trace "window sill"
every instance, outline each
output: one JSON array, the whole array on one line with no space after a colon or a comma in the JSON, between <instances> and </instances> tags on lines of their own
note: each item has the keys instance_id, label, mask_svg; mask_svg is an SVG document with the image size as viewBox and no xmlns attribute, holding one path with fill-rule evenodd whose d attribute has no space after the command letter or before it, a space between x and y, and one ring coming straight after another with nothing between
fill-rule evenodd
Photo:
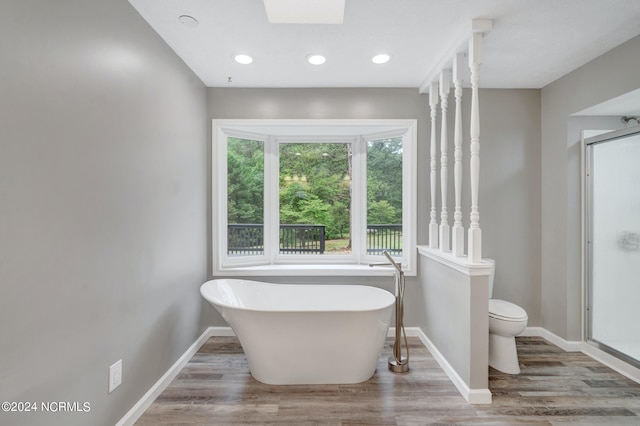
<instances>
[{"instance_id":1,"label":"window sill","mask_svg":"<svg viewBox=\"0 0 640 426\"><path fill-rule=\"evenodd\" d=\"M238 276L246 277L261 276L386 276L392 276L394 270L391 266L387 267L371 267L366 264L354 265L356 264L290 264L286 265L280 264L278 265L266 265L219 268L214 272L214 276L223 276L227 277ZM405 270L405 276L416 276L416 272L411 270Z\"/></svg>"}]
</instances>

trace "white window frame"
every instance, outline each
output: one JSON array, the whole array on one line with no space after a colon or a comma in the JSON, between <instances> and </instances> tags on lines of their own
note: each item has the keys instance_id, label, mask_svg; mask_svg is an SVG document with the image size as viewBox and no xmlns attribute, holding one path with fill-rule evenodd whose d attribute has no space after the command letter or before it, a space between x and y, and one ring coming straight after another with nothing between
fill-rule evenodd
<instances>
[{"instance_id":1,"label":"white window frame","mask_svg":"<svg viewBox=\"0 0 640 426\"><path fill-rule=\"evenodd\" d=\"M366 120L311 120L213 119L212 124L212 240L214 276L369 276L388 275L386 268L370 268L368 263L386 261L383 255L366 255L366 237L363 233L367 224L366 197L366 157L367 141L403 136L403 256L396 261L401 261L406 275L416 276L416 245L417 177L416 169L417 133L417 120L410 119ZM281 255L278 250L279 214L279 205L279 143L306 142L313 143L353 143L351 231L352 253L347 255ZM227 256L227 140L229 136L260 141L264 142L265 173L264 204L264 254L251 256Z\"/></svg>"}]
</instances>

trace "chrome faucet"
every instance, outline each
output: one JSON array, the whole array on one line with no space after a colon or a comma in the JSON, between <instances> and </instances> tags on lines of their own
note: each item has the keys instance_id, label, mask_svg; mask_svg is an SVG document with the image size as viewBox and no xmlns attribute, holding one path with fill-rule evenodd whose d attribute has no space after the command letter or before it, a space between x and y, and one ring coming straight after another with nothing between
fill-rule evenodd
<instances>
[{"instance_id":1,"label":"chrome faucet","mask_svg":"<svg viewBox=\"0 0 640 426\"><path fill-rule=\"evenodd\" d=\"M407 339L405 329L403 323L403 319L404 303L403 303L405 283L405 276L403 271L401 265L394 260L386 249L382 252L386 256L390 263L370 263L369 267L386 266L392 266L395 268L394 275L395 299L395 339L393 349L393 355L388 360L389 369L397 373L403 373L409 371L409 352ZM406 353L406 357L402 357L402 346L403 342Z\"/></svg>"}]
</instances>

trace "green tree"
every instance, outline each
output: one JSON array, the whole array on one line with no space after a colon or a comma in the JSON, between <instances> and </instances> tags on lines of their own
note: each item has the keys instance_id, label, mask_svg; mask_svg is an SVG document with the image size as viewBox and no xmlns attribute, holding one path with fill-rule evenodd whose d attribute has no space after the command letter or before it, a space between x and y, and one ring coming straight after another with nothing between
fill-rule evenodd
<instances>
[{"instance_id":1,"label":"green tree","mask_svg":"<svg viewBox=\"0 0 640 426\"><path fill-rule=\"evenodd\" d=\"M280 191L280 222L284 224L303 224L306 220L302 213L303 209L303 201L308 195L303 186L298 182L294 182L288 185L281 186Z\"/></svg>"},{"instance_id":2,"label":"green tree","mask_svg":"<svg viewBox=\"0 0 640 426\"><path fill-rule=\"evenodd\" d=\"M368 223L375 224L401 223L402 215L402 137L377 140L368 142L367 151L367 171Z\"/></svg>"},{"instance_id":3,"label":"green tree","mask_svg":"<svg viewBox=\"0 0 640 426\"><path fill-rule=\"evenodd\" d=\"M280 145L280 223L325 225L326 239L342 238L348 232L350 224L350 180L345 178L349 173L349 145L342 143L294 143Z\"/></svg>"},{"instance_id":4,"label":"green tree","mask_svg":"<svg viewBox=\"0 0 640 426\"><path fill-rule=\"evenodd\" d=\"M351 145L344 143L281 143L280 148L280 222L284 224L322 224L326 226L326 238L333 239L348 237L350 233L351 211ZM228 138L228 223L263 223L264 209L264 142L238 138ZM367 218L369 224L401 223L402 213L402 138L391 138L371 141L367 145L367 195L368 199Z\"/></svg>"},{"instance_id":5,"label":"green tree","mask_svg":"<svg viewBox=\"0 0 640 426\"><path fill-rule=\"evenodd\" d=\"M228 223L263 223L264 211L264 198L263 194L264 180L264 148L262 142L235 138L229 138L227 144L227 170Z\"/></svg>"},{"instance_id":6,"label":"green tree","mask_svg":"<svg viewBox=\"0 0 640 426\"><path fill-rule=\"evenodd\" d=\"M373 224L392 224L396 223L397 218L397 214L396 209L392 206L385 200L377 201L368 203L368 223Z\"/></svg>"}]
</instances>

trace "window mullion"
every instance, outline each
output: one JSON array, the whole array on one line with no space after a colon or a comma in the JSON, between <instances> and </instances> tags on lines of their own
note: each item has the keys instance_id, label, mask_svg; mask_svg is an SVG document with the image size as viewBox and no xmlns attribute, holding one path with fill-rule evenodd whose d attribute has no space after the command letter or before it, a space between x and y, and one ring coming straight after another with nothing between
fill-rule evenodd
<instances>
[{"instance_id":1,"label":"window mullion","mask_svg":"<svg viewBox=\"0 0 640 426\"><path fill-rule=\"evenodd\" d=\"M416 270L415 260L415 251L409 251L416 246L417 232L416 233L417 221L417 161L417 129L413 127L403 134L403 260L406 264L408 270Z\"/></svg>"},{"instance_id":2,"label":"window mullion","mask_svg":"<svg viewBox=\"0 0 640 426\"><path fill-rule=\"evenodd\" d=\"M352 176L352 198L351 213L352 217L351 234L352 252L356 259L356 263L361 263L365 254L366 246L365 240L366 236L366 193L367 189L366 180L366 144L363 137L359 136L353 141Z\"/></svg>"},{"instance_id":3,"label":"window mullion","mask_svg":"<svg viewBox=\"0 0 640 426\"><path fill-rule=\"evenodd\" d=\"M265 227L264 234L265 254L269 262L273 264L279 251L279 156L278 141L270 135L265 142L265 175L264 179L265 193L264 219Z\"/></svg>"},{"instance_id":4,"label":"window mullion","mask_svg":"<svg viewBox=\"0 0 640 426\"><path fill-rule=\"evenodd\" d=\"M410 232L415 229L414 210L410 207L415 205L415 198L414 181L417 181L412 175L415 171L414 163L416 158L414 146L408 143L410 137L409 132L405 132L402 137L403 152L409 155L403 155L402 170L402 189L403 193L402 204L403 209L402 214L403 231L402 238L403 250L402 261L405 265L405 268L410 268L409 261L411 258L407 253L407 248L415 246L414 245L416 231Z\"/></svg>"},{"instance_id":5,"label":"window mullion","mask_svg":"<svg viewBox=\"0 0 640 426\"><path fill-rule=\"evenodd\" d=\"M216 142L212 151L213 158L219 158L223 159L218 165L216 169L217 173L212 173L213 182L211 187L217 188L218 198L220 201L217 205L217 209L212 209L217 216L219 227L212 236L212 241L219 241L219 252L216 261L218 265L224 264L227 258L228 242L228 225L227 210L228 202L227 179L227 171L228 167L227 160L227 136L220 128L215 136L217 137ZM226 236L221 239L216 239L216 234Z\"/></svg>"}]
</instances>

